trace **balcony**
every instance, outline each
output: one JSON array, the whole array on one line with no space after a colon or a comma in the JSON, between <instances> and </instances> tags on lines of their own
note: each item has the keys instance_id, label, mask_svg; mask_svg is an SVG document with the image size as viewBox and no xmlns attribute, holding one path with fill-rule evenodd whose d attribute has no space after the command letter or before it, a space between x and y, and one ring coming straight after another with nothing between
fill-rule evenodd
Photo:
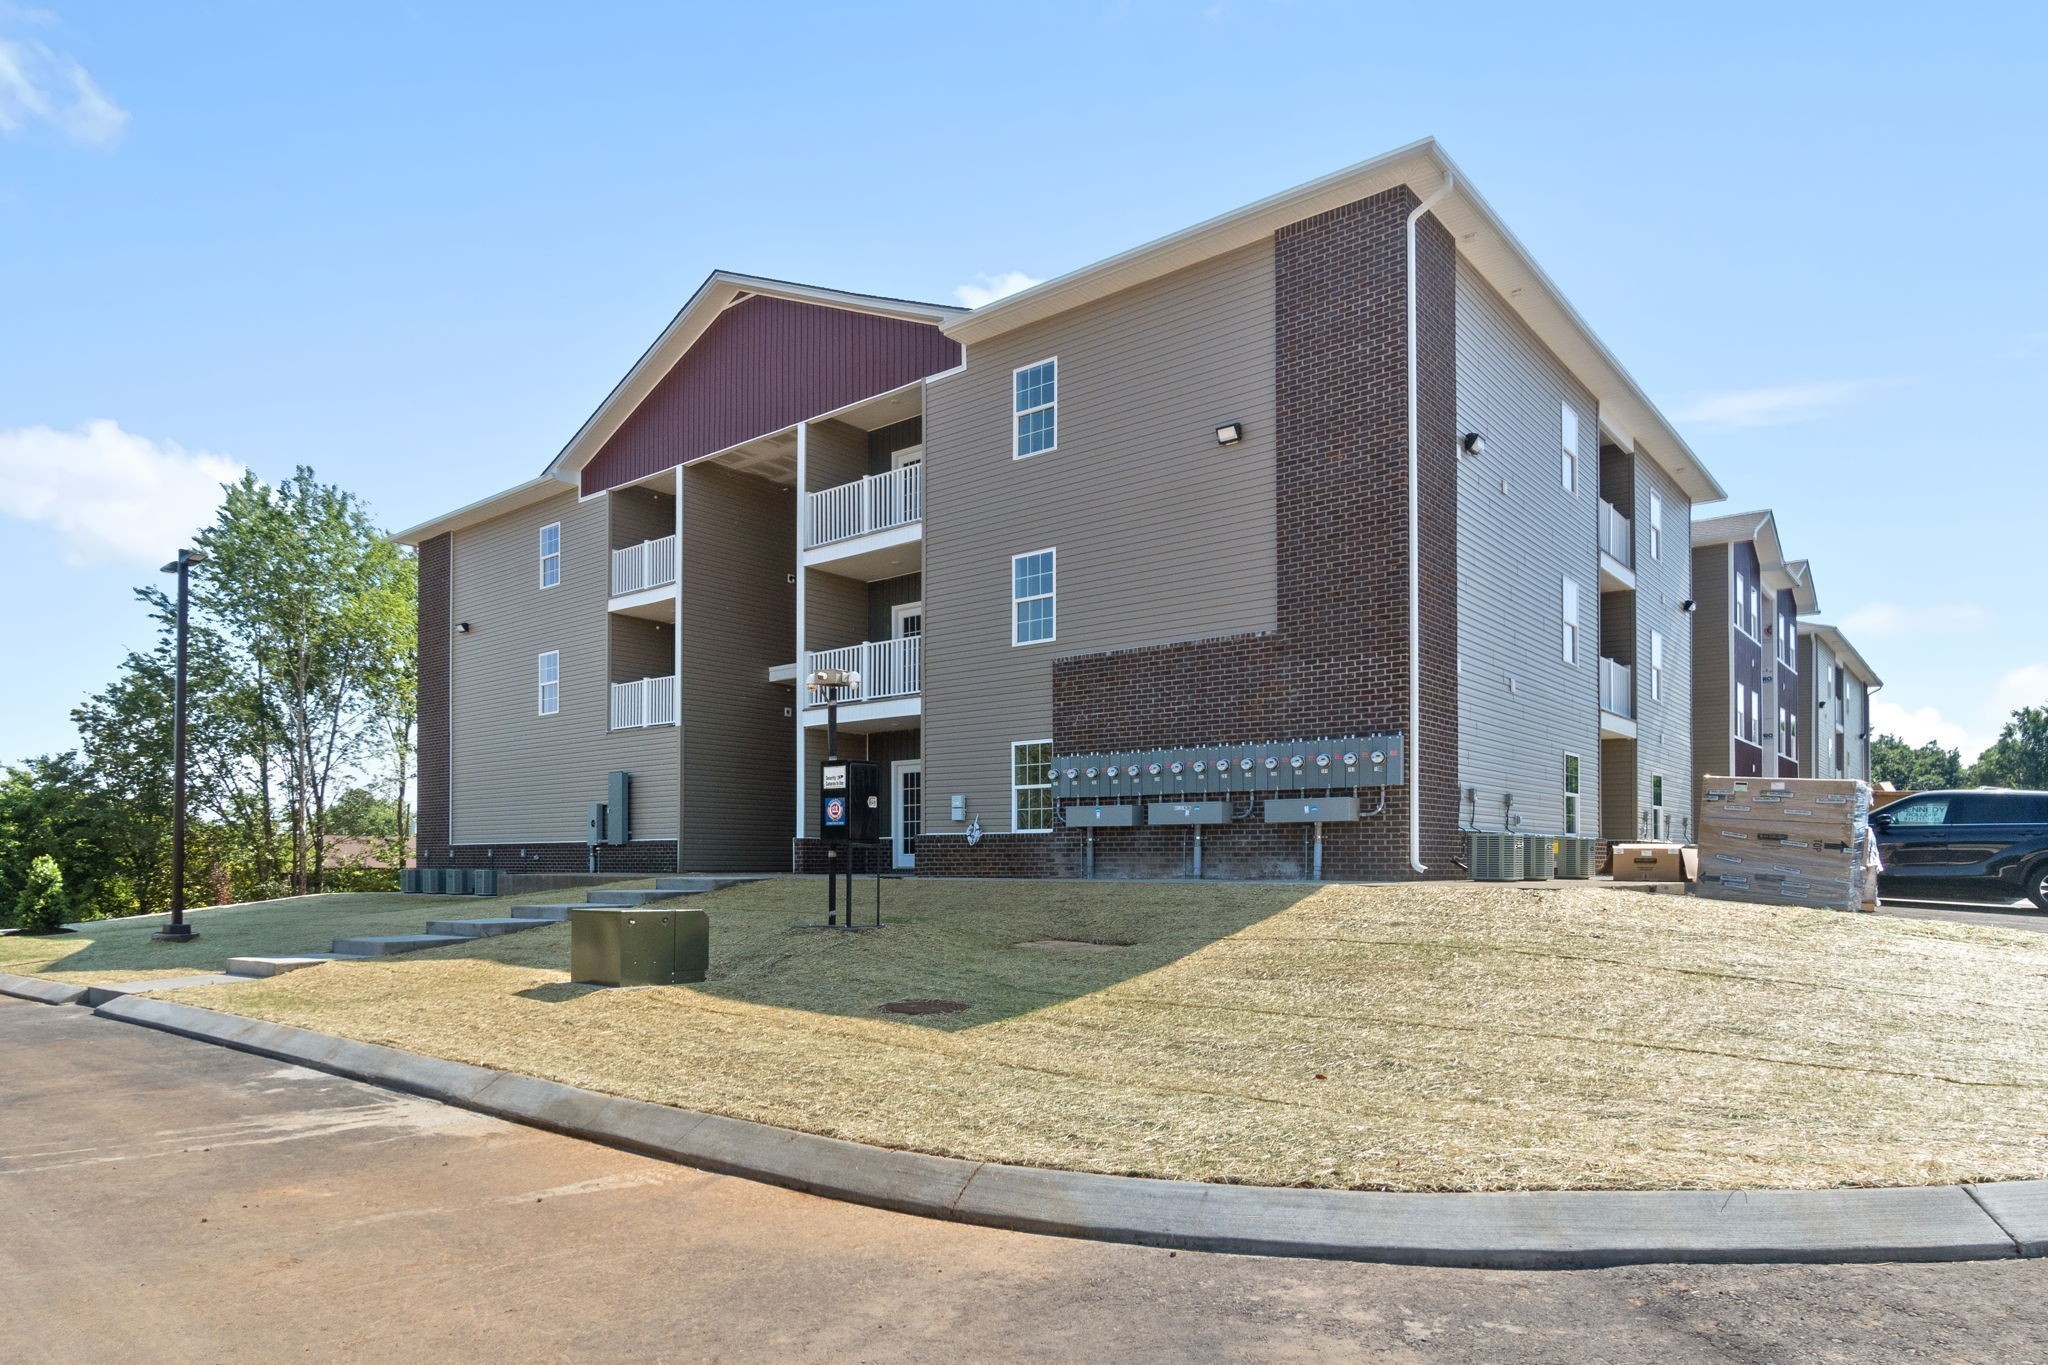
<instances>
[{"instance_id":1,"label":"balcony","mask_svg":"<svg viewBox=\"0 0 2048 1365\"><path fill-rule=\"evenodd\" d=\"M922 464L913 465L805 495L803 530L804 561L808 564L830 564L833 571L871 580L917 570L922 559L917 544L922 534Z\"/></svg>"},{"instance_id":2,"label":"balcony","mask_svg":"<svg viewBox=\"0 0 2048 1365\"><path fill-rule=\"evenodd\" d=\"M864 642L853 646L807 653L798 671L801 679L823 669L843 669L859 673L860 685L837 698L842 708L861 703L898 702L917 698L921 690L921 635L889 640ZM816 690L806 689L806 707L823 707L828 698ZM891 710L915 713L899 705Z\"/></svg>"},{"instance_id":3,"label":"balcony","mask_svg":"<svg viewBox=\"0 0 2048 1365\"><path fill-rule=\"evenodd\" d=\"M1635 588L1632 520L1611 504L1602 499L1599 504L1599 538L1602 591L1629 591Z\"/></svg>"},{"instance_id":4,"label":"balcony","mask_svg":"<svg viewBox=\"0 0 2048 1365\"><path fill-rule=\"evenodd\" d=\"M679 712L677 678L671 675L613 684L611 690L611 727L613 731L676 724Z\"/></svg>"},{"instance_id":5,"label":"balcony","mask_svg":"<svg viewBox=\"0 0 2048 1365\"><path fill-rule=\"evenodd\" d=\"M1604 738L1633 738L1635 734L1635 669L1631 666L1603 657L1599 661L1599 690L1602 734Z\"/></svg>"},{"instance_id":6,"label":"balcony","mask_svg":"<svg viewBox=\"0 0 2048 1365\"><path fill-rule=\"evenodd\" d=\"M677 580L677 537L671 535L612 551L611 596L616 597L627 596L674 584Z\"/></svg>"}]
</instances>

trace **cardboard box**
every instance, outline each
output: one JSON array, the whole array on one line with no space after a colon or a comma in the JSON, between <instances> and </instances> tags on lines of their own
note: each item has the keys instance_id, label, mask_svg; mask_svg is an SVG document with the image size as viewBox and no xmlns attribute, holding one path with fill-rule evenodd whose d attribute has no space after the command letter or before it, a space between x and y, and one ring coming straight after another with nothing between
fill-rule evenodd
<instances>
[{"instance_id":1,"label":"cardboard box","mask_svg":"<svg viewBox=\"0 0 2048 1365\"><path fill-rule=\"evenodd\" d=\"M1617 843L1612 846L1613 878L1618 881L1680 882L1688 879L1684 851L1679 845L1664 843Z\"/></svg>"}]
</instances>

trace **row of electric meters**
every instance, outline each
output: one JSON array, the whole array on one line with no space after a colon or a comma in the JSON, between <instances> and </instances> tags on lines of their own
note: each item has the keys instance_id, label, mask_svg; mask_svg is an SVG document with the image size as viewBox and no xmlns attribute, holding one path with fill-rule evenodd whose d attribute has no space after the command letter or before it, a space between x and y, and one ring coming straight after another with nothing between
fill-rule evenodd
<instances>
[{"instance_id":1,"label":"row of electric meters","mask_svg":"<svg viewBox=\"0 0 2048 1365\"><path fill-rule=\"evenodd\" d=\"M1130 798L1135 796L1170 797L1183 794L1332 791L1401 785L1404 780L1403 737L1398 733L1317 739L1055 756L1052 775L1056 796L1072 799Z\"/></svg>"},{"instance_id":2,"label":"row of electric meters","mask_svg":"<svg viewBox=\"0 0 2048 1365\"><path fill-rule=\"evenodd\" d=\"M1199 826L1228 824L1233 822L1233 803L1227 800L1180 802L1137 802L1066 805L1063 809L1064 822L1071 827L1106 828L1148 826ZM1356 795L1324 795L1310 798L1268 798L1262 802L1263 822L1271 824L1304 824L1358 820L1361 806Z\"/></svg>"}]
</instances>

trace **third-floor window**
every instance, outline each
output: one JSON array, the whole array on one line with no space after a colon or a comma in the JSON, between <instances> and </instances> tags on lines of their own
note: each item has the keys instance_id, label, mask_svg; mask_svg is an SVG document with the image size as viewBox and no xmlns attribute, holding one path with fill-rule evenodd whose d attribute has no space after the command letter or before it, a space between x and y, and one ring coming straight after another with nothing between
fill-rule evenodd
<instances>
[{"instance_id":1,"label":"third-floor window","mask_svg":"<svg viewBox=\"0 0 2048 1365\"><path fill-rule=\"evenodd\" d=\"M1022 458L1055 449L1057 437L1057 358L1052 358L1032 365L1018 368L1014 373L1014 458Z\"/></svg>"}]
</instances>

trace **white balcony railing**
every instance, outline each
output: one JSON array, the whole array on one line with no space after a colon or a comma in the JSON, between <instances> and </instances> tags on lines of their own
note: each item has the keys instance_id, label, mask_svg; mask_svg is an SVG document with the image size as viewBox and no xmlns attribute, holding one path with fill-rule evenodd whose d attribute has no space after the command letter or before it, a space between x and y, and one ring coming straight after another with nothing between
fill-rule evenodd
<instances>
[{"instance_id":1,"label":"white balcony railing","mask_svg":"<svg viewBox=\"0 0 2048 1365\"><path fill-rule=\"evenodd\" d=\"M830 650L807 653L800 671L804 679L822 669L843 669L858 672L861 684L837 697L841 704L917 695L921 690L921 635L871 642ZM816 689L807 689L807 706L823 706L828 699Z\"/></svg>"},{"instance_id":2,"label":"white balcony railing","mask_svg":"<svg viewBox=\"0 0 2048 1365\"><path fill-rule=\"evenodd\" d=\"M678 719L678 697L677 678L672 675L613 684L611 690L611 729L617 730L675 724Z\"/></svg>"},{"instance_id":3,"label":"white balcony railing","mask_svg":"<svg viewBox=\"0 0 2048 1365\"><path fill-rule=\"evenodd\" d=\"M674 583L677 579L677 538L671 535L613 551L611 571L611 595L620 596Z\"/></svg>"},{"instance_id":4,"label":"white balcony railing","mask_svg":"<svg viewBox=\"0 0 2048 1365\"><path fill-rule=\"evenodd\" d=\"M1599 533L1601 550L1624 566L1633 569L1633 535L1632 520L1603 499L1600 503Z\"/></svg>"},{"instance_id":5,"label":"white balcony railing","mask_svg":"<svg viewBox=\"0 0 2048 1365\"><path fill-rule=\"evenodd\" d=\"M810 548L921 521L921 464L915 464L807 495L805 547Z\"/></svg>"},{"instance_id":6,"label":"white balcony railing","mask_svg":"<svg viewBox=\"0 0 2048 1365\"><path fill-rule=\"evenodd\" d=\"M1603 657L1599 661L1600 706L1602 710L1614 715L1632 719L1635 715L1635 699L1634 668Z\"/></svg>"}]
</instances>

